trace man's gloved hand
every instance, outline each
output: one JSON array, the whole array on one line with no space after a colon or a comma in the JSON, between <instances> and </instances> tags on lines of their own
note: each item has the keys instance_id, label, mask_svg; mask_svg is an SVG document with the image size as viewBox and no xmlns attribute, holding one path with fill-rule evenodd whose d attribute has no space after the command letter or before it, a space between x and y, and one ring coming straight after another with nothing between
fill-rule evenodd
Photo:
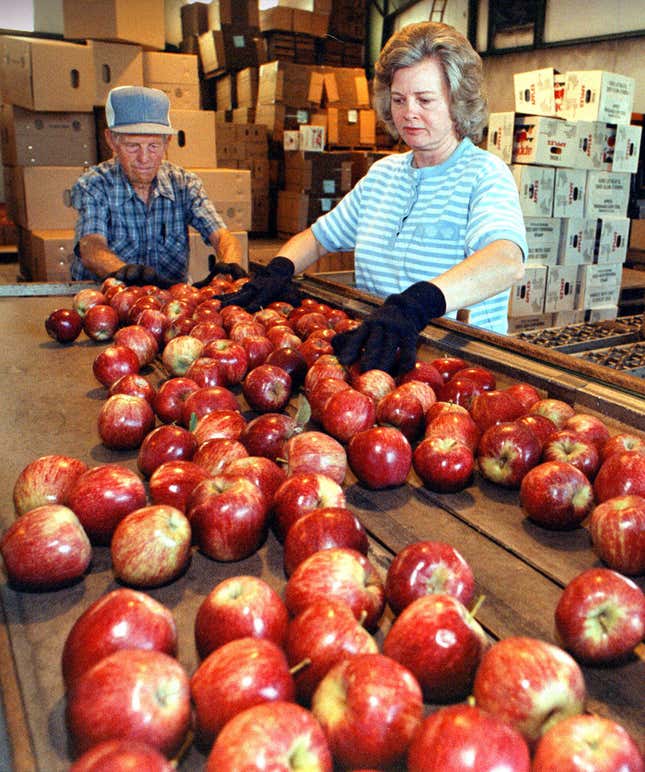
<instances>
[{"instance_id":1,"label":"man's gloved hand","mask_svg":"<svg viewBox=\"0 0 645 772\"><path fill-rule=\"evenodd\" d=\"M238 292L215 296L222 301L222 306L238 305L251 312L257 311L274 301L281 300L286 301L295 306L299 305L301 301L301 295L293 283L294 265L292 261L282 256L277 256L265 267L260 267L249 281L245 283Z\"/></svg>"},{"instance_id":2,"label":"man's gloved hand","mask_svg":"<svg viewBox=\"0 0 645 772\"><path fill-rule=\"evenodd\" d=\"M120 280L129 285L142 286L151 284L163 288L169 287L173 282L168 281L159 277L154 268L143 264L133 263L126 264L116 271L112 272L109 276Z\"/></svg>"},{"instance_id":3,"label":"man's gloved hand","mask_svg":"<svg viewBox=\"0 0 645 772\"><path fill-rule=\"evenodd\" d=\"M230 275L233 281L247 276L247 273L239 264L231 262L218 262L214 254L208 255L208 262L209 274L203 279L192 284L197 288L208 286L217 275Z\"/></svg>"},{"instance_id":4,"label":"man's gloved hand","mask_svg":"<svg viewBox=\"0 0 645 772\"><path fill-rule=\"evenodd\" d=\"M359 359L361 372L376 368L391 372L396 368L398 373L405 373L415 365L418 334L431 319L442 316L446 309L446 302L442 291L434 284L420 280L401 293L390 295L381 306L364 319L360 326L348 332L338 334L331 339L334 352L342 364L349 365Z\"/></svg>"}]
</instances>

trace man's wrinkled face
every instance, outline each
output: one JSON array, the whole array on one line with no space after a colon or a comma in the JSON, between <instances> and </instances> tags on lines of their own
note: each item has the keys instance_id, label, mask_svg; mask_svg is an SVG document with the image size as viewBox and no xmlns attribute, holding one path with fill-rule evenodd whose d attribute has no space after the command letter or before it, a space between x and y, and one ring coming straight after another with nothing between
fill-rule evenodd
<instances>
[{"instance_id":1,"label":"man's wrinkled face","mask_svg":"<svg viewBox=\"0 0 645 772\"><path fill-rule=\"evenodd\" d=\"M134 186L141 185L149 185L156 175L165 154L170 138L166 135L117 134L109 132L107 134L108 142L115 156L119 161L127 177Z\"/></svg>"}]
</instances>

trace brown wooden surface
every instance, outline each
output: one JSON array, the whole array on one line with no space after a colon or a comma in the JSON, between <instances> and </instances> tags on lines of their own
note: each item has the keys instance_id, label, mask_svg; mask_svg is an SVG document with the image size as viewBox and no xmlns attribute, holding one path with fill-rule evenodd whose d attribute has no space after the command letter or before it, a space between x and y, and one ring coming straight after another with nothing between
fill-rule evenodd
<instances>
[{"instance_id":1,"label":"brown wooden surface","mask_svg":"<svg viewBox=\"0 0 645 772\"><path fill-rule=\"evenodd\" d=\"M494 638L520 634L553 640L553 612L563 586L578 572L597 564L585 527L568 533L551 533L528 523L520 511L516 492L500 489L477 478L464 492L444 496L429 492L411 473L408 485L385 491L370 491L357 484L349 473L346 490L349 506L360 515L372 538L371 556L384 577L392 555L414 539L440 539L454 544L471 564L484 602L476 616ZM53 452L78 456L91 466L114 460L136 470L136 452L111 453L99 442L95 420L105 393L94 379L90 367L95 355L106 344L95 344L82 337L71 346L60 346L46 337L43 322L50 310L70 303L69 297L0 297L2 327L0 373L2 388L2 531L14 520L10 491L20 470L34 458ZM53 772L69 768L60 657L66 635L79 614L95 599L117 586L112 576L108 548L95 548L91 570L82 582L59 592L31 593L17 592L3 581L0 592L6 622L0 641L3 698L10 748L0 758L13 757L13 770L39 769ZM524 374L547 392L570 397L571 401L606 416L608 412L641 420L645 415L640 397L553 367L493 348L476 337L460 336L456 329L429 328L424 359L446 350L461 350L469 361L489 362L503 385ZM227 576L248 573L260 574L280 590L284 585L281 549L271 536L261 550L246 560L229 564L217 563L195 552L189 570L178 581L149 593L173 609L179 628L179 659L191 673L198 664L193 638L193 621L199 604L212 587ZM642 687L645 665L636 657L621 667L584 669L591 710L615 717L644 744ZM200 769L205 758L193 748L181 763L181 769ZM613 431L629 427L616 417L608 418ZM157 369L148 373L154 382L164 375ZM378 637L385 635L390 619L385 618ZM359 300L348 304L358 310Z\"/></svg>"}]
</instances>

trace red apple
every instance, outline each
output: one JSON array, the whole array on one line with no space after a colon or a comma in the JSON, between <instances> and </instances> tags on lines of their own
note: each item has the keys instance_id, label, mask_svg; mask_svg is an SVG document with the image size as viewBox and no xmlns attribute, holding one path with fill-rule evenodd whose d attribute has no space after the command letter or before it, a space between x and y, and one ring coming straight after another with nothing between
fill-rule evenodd
<instances>
[{"instance_id":1,"label":"red apple","mask_svg":"<svg viewBox=\"0 0 645 772\"><path fill-rule=\"evenodd\" d=\"M199 321L192 327L190 334L194 337L198 338L205 345L215 340L226 338L226 332L221 324L211 319Z\"/></svg>"},{"instance_id":2,"label":"red apple","mask_svg":"<svg viewBox=\"0 0 645 772\"><path fill-rule=\"evenodd\" d=\"M430 594L448 594L454 596L466 607L470 607L475 591L474 575L471 568L459 551L447 542L423 540L409 544L396 554L387 571L385 586L386 599L395 615L399 614L417 598Z\"/></svg>"},{"instance_id":3,"label":"red apple","mask_svg":"<svg viewBox=\"0 0 645 772\"><path fill-rule=\"evenodd\" d=\"M309 604L289 622L285 646L289 663L295 671L294 676L298 699L308 705L319 682L334 664L341 659L361 653L378 653L378 646L375 639L358 621L350 608L345 602L330 598L315 600ZM302 663L306 663L306 667L297 667Z\"/></svg>"},{"instance_id":4,"label":"red apple","mask_svg":"<svg viewBox=\"0 0 645 772\"><path fill-rule=\"evenodd\" d=\"M100 304L104 304L107 302L104 294L98 289L89 287L81 289L73 296L72 303L72 307L83 319L88 311L91 307Z\"/></svg>"},{"instance_id":5,"label":"red apple","mask_svg":"<svg viewBox=\"0 0 645 772\"><path fill-rule=\"evenodd\" d=\"M172 772L177 768L159 750L146 743L123 739L105 740L90 748L69 767L69 772L130 772L134 769L144 769L148 772Z\"/></svg>"},{"instance_id":6,"label":"red apple","mask_svg":"<svg viewBox=\"0 0 645 772\"><path fill-rule=\"evenodd\" d=\"M542 451L542 461L566 461L580 470L589 480L593 480L601 463L597 446L592 440L587 439L572 429L563 428L551 435L544 445Z\"/></svg>"},{"instance_id":7,"label":"red apple","mask_svg":"<svg viewBox=\"0 0 645 772\"><path fill-rule=\"evenodd\" d=\"M482 433L493 425L505 422L511 422L523 415L525 411L522 403L506 390L491 389L483 392L473 398L470 407L470 414Z\"/></svg>"},{"instance_id":8,"label":"red apple","mask_svg":"<svg viewBox=\"0 0 645 772\"><path fill-rule=\"evenodd\" d=\"M603 664L626 658L642 640L645 634L645 596L640 588L630 579L608 568L590 568L577 575L565 586L555 610L556 629L563 646L579 661L592 664Z\"/></svg>"},{"instance_id":9,"label":"red apple","mask_svg":"<svg viewBox=\"0 0 645 772\"><path fill-rule=\"evenodd\" d=\"M516 423L520 424L530 429L537 439L541 449L546 441L559 429L550 419L543 415L536 413L529 413L517 419Z\"/></svg>"},{"instance_id":10,"label":"red apple","mask_svg":"<svg viewBox=\"0 0 645 772\"><path fill-rule=\"evenodd\" d=\"M301 343L298 349L309 368L316 362L318 358L324 355L333 354L333 348L330 341L320 338L310 337Z\"/></svg>"},{"instance_id":11,"label":"red apple","mask_svg":"<svg viewBox=\"0 0 645 772\"><path fill-rule=\"evenodd\" d=\"M645 496L645 453L633 450L613 453L602 462L594 481L594 492L597 502L600 503L616 496L631 495Z\"/></svg>"},{"instance_id":12,"label":"red apple","mask_svg":"<svg viewBox=\"0 0 645 772\"><path fill-rule=\"evenodd\" d=\"M285 324L271 326L267 329L266 334L276 350L283 348L298 350L302 342L299 336L295 333L291 327ZM304 367L307 367L306 362ZM305 361L304 357L301 358Z\"/></svg>"},{"instance_id":13,"label":"red apple","mask_svg":"<svg viewBox=\"0 0 645 772\"><path fill-rule=\"evenodd\" d=\"M608 456L616 452L622 452L630 450L645 452L645 438L628 432L622 432L611 436L602 446L601 451L601 461L607 460Z\"/></svg>"},{"instance_id":14,"label":"red apple","mask_svg":"<svg viewBox=\"0 0 645 772\"><path fill-rule=\"evenodd\" d=\"M379 426L360 431L350 439L347 450L349 465L360 482L372 489L379 489L404 484L412 465L412 448L406 437L395 427Z\"/></svg>"},{"instance_id":15,"label":"red apple","mask_svg":"<svg viewBox=\"0 0 645 772\"><path fill-rule=\"evenodd\" d=\"M308 395L316 386L321 380L328 378L332 378L347 382L349 377L347 369L342 365L334 354L325 354L318 358L308 369L305 376L303 384L305 392Z\"/></svg>"},{"instance_id":16,"label":"red apple","mask_svg":"<svg viewBox=\"0 0 645 772\"><path fill-rule=\"evenodd\" d=\"M206 440L199 445L192 458L193 462L201 466L208 472L211 477L218 475L225 469L228 464L235 460L249 456L243 444L237 440L225 437L217 437L212 439ZM216 413L212 413L205 417L206 418L216 415Z\"/></svg>"},{"instance_id":17,"label":"red apple","mask_svg":"<svg viewBox=\"0 0 645 772\"><path fill-rule=\"evenodd\" d=\"M153 405L156 392L155 388L146 377L138 373L130 373L121 377L109 386L108 393L111 396L115 394L126 394L132 396L142 397L148 401L151 406Z\"/></svg>"},{"instance_id":18,"label":"red apple","mask_svg":"<svg viewBox=\"0 0 645 772\"><path fill-rule=\"evenodd\" d=\"M137 649L121 649L101 659L75 681L67 695L66 716L68 726L76 752L80 754L99 742L109 739L127 739L146 742L170 757L178 751L184 742L191 725L191 711L189 678L182 665L175 659L162 652Z\"/></svg>"},{"instance_id":19,"label":"red apple","mask_svg":"<svg viewBox=\"0 0 645 772\"><path fill-rule=\"evenodd\" d=\"M257 320L254 318L250 320L241 320L233 324L228 331L228 336L230 340L241 343L243 339L251 335L264 335L267 329Z\"/></svg>"},{"instance_id":20,"label":"red apple","mask_svg":"<svg viewBox=\"0 0 645 772\"><path fill-rule=\"evenodd\" d=\"M397 387L381 398L376 405L375 419L378 424L393 426L401 431L410 442L414 442L423 432L425 425L425 413L422 404L416 396L408 392L402 391Z\"/></svg>"},{"instance_id":21,"label":"red apple","mask_svg":"<svg viewBox=\"0 0 645 772\"><path fill-rule=\"evenodd\" d=\"M92 549L88 537L74 512L63 504L43 504L23 514L9 526L0 539L0 550L10 582L19 588L42 589L55 589L69 584L83 576L88 568L92 557Z\"/></svg>"},{"instance_id":22,"label":"red apple","mask_svg":"<svg viewBox=\"0 0 645 772\"><path fill-rule=\"evenodd\" d=\"M150 308L146 308L138 315L136 323L150 331L154 336L160 351L162 350L165 341L164 339L165 333L170 325L170 321L166 315L160 309Z\"/></svg>"},{"instance_id":23,"label":"red apple","mask_svg":"<svg viewBox=\"0 0 645 772\"><path fill-rule=\"evenodd\" d=\"M45 328L48 335L54 340L60 343L70 343L76 340L83 329L83 320L78 311L73 308L58 308L50 313L45 322Z\"/></svg>"},{"instance_id":24,"label":"red apple","mask_svg":"<svg viewBox=\"0 0 645 772\"><path fill-rule=\"evenodd\" d=\"M313 387L305 393L309 404L311 413L311 420L316 423L322 424L323 420L323 409L326 403L331 396L339 391L351 389L350 383L345 379L333 377L325 377L315 383Z\"/></svg>"},{"instance_id":25,"label":"red apple","mask_svg":"<svg viewBox=\"0 0 645 772\"><path fill-rule=\"evenodd\" d=\"M397 379L399 384L405 383L413 380L427 383L436 392L443 386L444 380L443 376L432 362L417 360L412 369L401 375Z\"/></svg>"},{"instance_id":26,"label":"red apple","mask_svg":"<svg viewBox=\"0 0 645 772\"><path fill-rule=\"evenodd\" d=\"M240 343L227 339L216 339L205 346L203 354L219 363L224 379L223 385L235 385L241 382L246 374L248 369L248 358L245 350Z\"/></svg>"},{"instance_id":27,"label":"red apple","mask_svg":"<svg viewBox=\"0 0 645 772\"><path fill-rule=\"evenodd\" d=\"M371 396L375 403L377 402L396 387L396 383L394 379L390 374L383 370L377 369L373 369L358 374L352 378L351 386L364 394Z\"/></svg>"},{"instance_id":28,"label":"red apple","mask_svg":"<svg viewBox=\"0 0 645 772\"><path fill-rule=\"evenodd\" d=\"M111 340L119 325L119 319L116 310L111 306L107 304L100 304L89 308L83 319L83 330L90 339L99 342Z\"/></svg>"},{"instance_id":29,"label":"red apple","mask_svg":"<svg viewBox=\"0 0 645 772\"><path fill-rule=\"evenodd\" d=\"M407 750L407 772L443 772L468 768L480 772L529 772L531 768L529 747L522 735L505 722L474 705L458 704L440 708L426 717ZM468 765L464 768L464 759Z\"/></svg>"},{"instance_id":30,"label":"red apple","mask_svg":"<svg viewBox=\"0 0 645 772\"><path fill-rule=\"evenodd\" d=\"M286 406L291 396L292 388L291 378L287 372L281 368L271 364L262 364L249 371L242 383L242 392L250 408L257 412L278 412Z\"/></svg>"},{"instance_id":31,"label":"red apple","mask_svg":"<svg viewBox=\"0 0 645 772\"><path fill-rule=\"evenodd\" d=\"M516 421L510 421L492 425L484 431L479 442L477 453L478 468L481 474L490 481L508 488L519 488L527 472L540 462L540 445L534 434L526 427Z\"/></svg>"},{"instance_id":32,"label":"red apple","mask_svg":"<svg viewBox=\"0 0 645 772\"><path fill-rule=\"evenodd\" d=\"M431 386L425 382L417 380L409 380L402 383L397 386L397 391L402 394L410 394L420 401L425 416L431 407L437 400L435 392Z\"/></svg>"},{"instance_id":33,"label":"red apple","mask_svg":"<svg viewBox=\"0 0 645 772\"><path fill-rule=\"evenodd\" d=\"M199 387L228 386L228 382L224 375L222 366L216 359L203 355L194 360L190 365L185 372L185 376L195 381Z\"/></svg>"},{"instance_id":34,"label":"red apple","mask_svg":"<svg viewBox=\"0 0 645 772\"><path fill-rule=\"evenodd\" d=\"M169 376L185 376L186 372L192 363L204 354L206 346L200 340L187 334L181 334L172 338L165 343L161 356L162 362Z\"/></svg>"},{"instance_id":35,"label":"red apple","mask_svg":"<svg viewBox=\"0 0 645 772\"><path fill-rule=\"evenodd\" d=\"M176 376L164 380L159 386L152 404L155 412L159 419L164 423L180 423L182 416L183 404L187 398L191 393L199 388L198 384L184 376Z\"/></svg>"},{"instance_id":36,"label":"red apple","mask_svg":"<svg viewBox=\"0 0 645 772\"><path fill-rule=\"evenodd\" d=\"M472 614L456 597L444 593L423 595L409 603L395 619L383 642L382 651L408 668L416 677L428 702L446 702L465 698L470 692L475 672L488 643L486 634Z\"/></svg>"},{"instance_id":37,"label":"red apple","mask_svg":"<svg viewBox=\"0 0 645 772\"><path fill-rule=\"evenodd\" d=\"M638 772L645 770L645 763L636 742L621 725L611 719L596 715L576 715L559 722L540 738L535 751L531 768L532 772L586 772L590 770L597 772L616 772L620 770Z\"/></svg>"},{"instance_id":38,"label":"red apple","mask_svg":"<svg viewBox=\"0 0 645 772\"><path fill-rule=\"evenodd\" d=\"M583 712L586 696L586 688L583 674L579 666L569 654L559 647L539 639L511 636L496 642L485 652L476 673L473 688L473 694L477 706L507 722L522 734L531 746L547 731L561 720Z\"/></svg>"},{"instance_id":39,"label":"red apple","mask_svg":"<svg viewBox=\"0 0 645 772\"><path fill-rule=\"evenodd\" d=\"M137 299L143 294L143 288L138 286L127 286L117 292L109 298L109 302L118 313L120 324L126 324L128 321L128 316L132 306Z\"/></svg>"},{"instance_id":40,"label":"red apple","mask_svg":"<svg viewBox=\"0 0 645 772\"><path fill-rule=\"evenodd\" d=\"M113 534L110 547L112 566L116 578L128 585L140 588L157 587L172 581L182 574L188 565L191 554L191 529L189 521L182 511L174 507L163 504L153 504L131 512L120 521Z\"/></svg>"},{"instance_id":41,"label":"red apple","mask_svg":"<svg viewBox=\"0 0 645 772\"><path fill-rule=\"evenodd\" d=\"M245 426L239 439L246 448L250 456L262 456L274 461L279 457L283 457L283 449L286 441L300 429L295 418L284 413L267 412L251 419Z\"/></svg>"},{"instance_id":42,"label":"red apple","mask_svg":"<svg viewBox=\"0 0 645 772\"><path fill-rule=\"evenodd\" d=\"M532 405L543 398L538 389L526 382L521 381L505 388L504 391L512 395L523 407L526 414Z\"/></svg>"},{"instance_id":43,"label":"red apple","mask_svg":"<svg viewBox=\"0 0 645 772\"><path fill-rule=\"evenodd\" d=\"M155 414L149 402L143 397L121 394L116 394L109 397L103 404L99 412L97 423L98 432L102 442L107 448L119 450L139 448L147 434L152 430L155 424Z\"/></svg>"},{"instance_id":44,"label":"red apple","mask_svg":"<svg viewBox=\"0 0 645 772\"><path fill-rule=\"evenodd\" d=\"M452 437L435 436L431 435L426 437L413 449L412 464L416 473L430 490L441 492L455 492L463 490L471 482L475 463L473 452L465 443Z\"/></svg>"},{"instance_id":45,"label":"red apple","mask_svg":"<svg viewBox=\"0 0 645 772\"><path fill-rule=\"evenodd\" d=\"M249 371L262 364L266 363L267 357L274 349L273 344L266 335L248 335L241 340L241 344L245 350L247 355Z\"/></svg>"},{"instance_id":46,"label":"red apple","mask_svg":"<svg viewBox=\"0 0 645 772\"><path fill-rule=\"evenodd\" d=\"M219 476L228 480L239 478L247 479L256 485L263 492L267 502L271 502L276 491L286 478L286 472L271 459L261 456L246 456L232 461L223 469Z\"/></svg>"},{"instance_id":47,"label":"red apple","mask_svg":"<svg viewBox=\"0 0 645 772\"><path fill-rule=\"evenodd\" d=\"M332 772L333 763L326 739L321 727L310 711L292 702L278 701L256 705L243 711L227 722L214 743L207 760L206 772L235 772L242 769L252 769L257 766L259 759L269 769L279 772L286 772L301 763L309 772Z\"/></svg>"},{"instance_id":48,"label":"red apple","mask_svg":"<svg viewBox=\"0 0 645 772\"><path fill-rule=\"evenodd\" d=\"M71 456L58 454L44 455L27 464L20 472L15 482L13 490L13 503L16 514L21 515L39 506L47 504L65 504L69 492L79 475L87 470L87 465L79 459Z\"/></svg>"},{"instance_id":49,"label":"red apple","mask_svg":"<svg viewBox=\"0 0 645 772\"><path fill-rule=\"evenodd\" d=\"M272 641L260 638L245 637L232 640L214 649L198 667L190 681L191 694L195 708L197 731L200 740L205 743L213 740L229 720L246 709L258 704L280 700L293 701L295 696L295 686L284 651Z\"/></svg>"},{"instance_id":50,"label":"red apple","mask_svg":"<svg viewBox=\"0 0 645 772\"><path fill-rule=\"evenodd\" d=\"M125 648L136 648L161 651L173 657L177 652L177 627L171 611L165 606L146 593L128 588L118 588L107 593L90 604L75 621L66 637L61 658L63 677L66 689L70 689L82 674L103 658L117 650Z\"/></svg>"},{"instance_id":51,"label":"red apple","mask_svg":"<svg viewBox=\"0 0 645 772\"><path fill-rule=\"evenodd\" d=\"M267 502L260 489L248 480L241 478L232 481L213 479L208 479L198 484L193 491L187 505L187 512L198 548L210 558L224 562L240 560L256 552L266 538L268 525Z\"/></svg>"},{"instance_id":52,"label":"red apple","mask_svg":"<svg viewBox=\"0 0 645 772\"><path fill-rule=\"evenodd\" d=\"M455 375L448 380L444 384L437 392L436 396L440 401L451 402L458 404L469 409L475 396L481 394L484 390L480 385L470 378Z\"/></svg>"},{"instance_id":53,"label":"red apple","mask_svg":"<svg viewBox=\"0 0 645 772\"><path fill-rule=\"evenodd\" d=\"M421 724L423 713L423 701L420 687L410 670L389 657L379 653L361 653L341 660L333 665L320 682L312 698L312 712L321 724L328 740L333 757L344 768L377 767L382 768L401 762L413 737Z\"/></svg>"},{"instance_id":54,"label":"red apple","mask_svg":"<svg viewBox=\"0 0 645 772\"><path fill-rule=\"evenodd\" d=\"M543 527L555 530L571 529L579 525L591 511L594 505L594 497L591 485L583 473L568 462L548 461L539 464L528 471L522 480L520 487L520 503L529 519Z\"/></svg>"},{"instance_id":55,"label":"red apple","mask_svg":"<svg viewBox=\"0 0 645 772\"><path fill-rule=\"evenodd\" d=\"M168 461L185 460L190 462L199 444L193 433L184 427L173 424L163 424L149 432L142 441L137 458L137 464L139 471L148 479L160 465Z\"/></svg>"},{"instance_id":56,"label":"red apple","mask_svg":"<svg viewBox=\"0 0 645 772\"><path fill-rule=\"evenodd\" d=\"M350 510L343 506L324 506L303 514L291 524L284 539L283 552L283 562L285 573L288 578L302 561L318 550L336 547L348 547L366 555L369 547L367 535L358 517Z\"/></svg>"},{"instance_id":57,"label":"red apple","mask_svg":"<svg viewBox=\"0 0 645 772\"><path fill-rule=\"evenodd\" d=\"M152 332L142 325L131 324L120 328L114 334L113 338L115 345L123 345L132 349L138 357L140 367L150 364L155 358L159 350L159 346L155 337Z\"/></svg>"},{"instance_id":58,"label":"red apple","mask_svg":"<svg viewBox=\"0 0 645 772\"><path fill-rule=\"evenodd\" d=\"M356 433L374 426L375 420L375 404L371 397L351 387L337 392L329 397L322 409L322 424L325 431L342 443L347 443Z\"/></svg>"},{"instance_id":59,"label":"red apple","mask_svg":"<svg viewBox=\"0 0 645 772\"><path fill-rule=\"evenodd\" d=\"M196 645L200 658L205 658L217 648L235 639L248 637L268 639L281 648L285 642L289 617L284 601L275 589L260 577L249 575L238 575L226 579L218 583L201 602L195 618L194 632Z\"/></svg>"},{"instance_id":60,"label":"red apple","mask_svg":"<svg viewBox=\"0 0 645 772\"><path fill-rule=\"evenodd\" d=\"M599 557L611 568L623 574L638 576L645 573L645 497L632 494L610 498L597 505L592 511L589 521L589 531L594 548Z\"/></svg>"},{"instance_id":61,"label":"red apple","mask_svg":"<svg viewBox=\"0 0 645 772\"><path fill-rule=\"evenodd\" d=\"M312 473L323 474L340 484L344 481L347 469L347 454L342 444L334 438L322 432L311 430L293 434L282 445L281 456L286 464L285 470L288 476L301 473Z\"/></svg>"},{"instance_id":62,"label":"red apple","mask_svg":"<svg viewBox=\"0 0 645 772\"><path fill-rule=\"evenodd\" d=\"M207 470L191 461L177 460L179 461L166 461L156 468L149 479L149 493L151 504L164 504L175 507L185 513L188 498L198 483L209 477Z\"/></svg>"},{"instance_id":63,"label":"red apple","mask_svg":"<svg viewBox=\"0 0 645 772\"><path fill-rule=\"evenodd\" d=\"M307 367L304 359L296 348L286 347L275 348L266 356L265 363L280 367L290 375L292 380L292 384L294 388L300 386L303 382L307 372Z\"/></svg>"},{"instance_id":64,"label":"red apple","mask_svg":"<svg viewBox=\"0 0 645 772\"><path fill-rule=\"evenodd\" d=\"M430 363L440 374L444 383L446 382L459 371L467 367L468 363L460 357L447 354L432 360Z\"/></svg>"},{"instance_id":65,"label":"red apple","mask_svg":"<svg viewBox=\"0 0 645 772\"><path fill-rule=\"evenodd\" d=\"M529 409L529 413L537 413L545 416L551 420L559 429L563 428L566 421L576 413L575 409L567 403L562 400L551 398L543 398L532 405Z\"/></svg>"},{"instance_id":66,"label":"red apple","mask_svg":"<svg viewBox=\"0 0 645 772\"><path fill-rule=\"evenodd\" d=\"M283 542L292 525L305 514L313 510L325 507L345 507L346 503L344 491L340 484L327 475L318 473L296 473L288 476L275 492L272 501L272 523L273 529L278 539Z\"/></svg>"},{"instance_id":67,"label":"red apple","mask_svg":"<svg viewBox=\"0 0 645 772\"><path fill-rule=\"evenodd\" d=\"M425 433L426 437L436 436L447 439L453 439L465 443L474 454L476 450L481 434L480 429L465 408L453 404L451 409L443 408L433 414L432 407L426 414L426 426ZM433 403L438 404L449 405L452 403Z\"/></svg>"},{"instance_id":68,"label":"red apple","mask_svg":"<svg viewBox=\"0 0 645 772\"><path fill-rule=\"evenodd\" d=\"M367 557L358 551L347 548L338 547L315 552L298 565L287 581L285 592L285 601L288 609L292 615L298 614L310 603L317 599L333 598L345 601L350 607L356 618L362 621L365 627L370 631L375 629L383 613L385 605L384 588L383 582L375 567Z\"/></svg>"},{"instance_id":69,"label":"red apple","mask_svg":"<svg viewBox=\"0 0 645 772\"><path fill-rule=\"evenodd\" d=\"M487 368L480 365L469 365L455 373L454 378L467 378L479 385L482 390L487 391L496 389L496 377L494 373Z\"/></svg>"},{"instance_id":70,"label":"red apple","mask_svg":"<svg viewBox=\"0 0 645 772\"><path fill-rule=\"evenodd\" d=\"M603 420L595 415L582 413L576 413L566 420L563 428L572 430L583 439L594 443L597 447L599 452L609 438L610 434L607 426Z\"/></svg>"},{"instance_id":71,"label":"red apple","mask_svg":"<svg viewBox=\"0 0 645 772\"><path fill-rule=\"evenodd\" d=\"M140 368L139 360L135 352L130 347L114 344L112 344L96 355L92 367L95 378L104 386L108 388L117 380L124 375L130 373L138 373Z\"/></svg>"},{"instance_id":72,"label":"red apple","mask_svg":"<svg viewBox=\"0 0 645 772\"><path fill-rule=\"evenodd\" d=\"M68 496L67 503L77 516L93 544L109 544L111 537L118 522L130 512L146 505L146 491L142 479L134 472L120 464L112 463L96 466L79 475Z\"/></svg>"}]
</instances>

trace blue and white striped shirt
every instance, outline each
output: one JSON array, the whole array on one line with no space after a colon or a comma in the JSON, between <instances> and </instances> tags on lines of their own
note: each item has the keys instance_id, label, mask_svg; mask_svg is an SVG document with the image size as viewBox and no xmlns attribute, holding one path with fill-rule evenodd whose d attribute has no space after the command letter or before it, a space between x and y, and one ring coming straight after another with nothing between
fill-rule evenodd
<instances>
[{"instance_id":1,"label":"blue and white striped shirt","mask_svg":"<svg viewBox=\"0 0 645 772\"><path fill-rule=\"evenodd\" d=\"M97 278L81 262L78 250L78 242L84 235L99 234L106 238L109 247L125 263L143 263L153 267L161 277L171 281L186 281L189 252L188 225L194 226L207 244L211 233L226 226L207 196L201 180L197 175L163 160L153 184L148 204L144 203L136 194L117 160L111 159L91 168L78 179L72 190L72 204L78 211L75 235L75 254L71 274L74 280Z\"/></svg>"},{"instance_id":2,"label":"blue and white striped shirt","mask_svg":"<svg viewBox=\"0 0 645 772\"><path fill-rule=\"evenodd\" d=\"M516 243L527 255L526 234L516 186L509 169L498 157L476 146L467 138L462 140L449 159L440 165L417 168L412 166L413 152L389 155L375 162L352 190L329 212L319 218L311 227L316 238L327 251L355 251L355 279L357 288L380 297L401 292L418 280L430 280L493 241L503 239ZM470 323L503 334L507 333L508 290L478 303L470 308ZM446 316L456 316L455 310Z\"/></svg>"}]
</instances>

